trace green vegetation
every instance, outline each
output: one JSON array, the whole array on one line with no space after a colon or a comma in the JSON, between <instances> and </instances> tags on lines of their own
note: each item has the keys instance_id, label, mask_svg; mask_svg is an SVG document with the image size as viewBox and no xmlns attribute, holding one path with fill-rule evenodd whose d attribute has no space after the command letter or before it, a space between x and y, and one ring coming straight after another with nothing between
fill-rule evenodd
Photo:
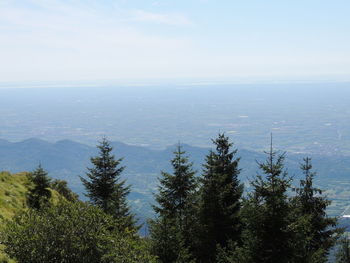
<instances>
[{"instance_id":1,"label":"green vegetation","mask_svg":"<svg viewBox=\"0 0 350 263\"><path fill-rule=\"evenodd\" d=\"M339 243L341 244L340 245L336 254L336 263L350 263L350 240L346 237L342 238Z\"/></svg>"},{"instance_id":2,"label":"green vegetation","mask_svg":"<svg viewBox=\"0 0 350 263\"><path fill-rule=\"evenodd\" d=\"M290 262L293 255L291 244L293 242L291 226L294 222L289 218L292 210L290 204L287 194L291 180L284 168L284 154L277 154L272 148L272 143L270 150L267 154L266 162L258 163L260 171L252 181L251 184L253 188L252 192L250 193L244 206L244 224L243 241L244 245L243 255L246 259L245 262L256 262L277 263Z\"/></svg>"},{"instance_id":3,"label":"green vegetation","mask_svg":"<svg viewBox=\"0 0 350 263\"><path fill-rule=\"evenodd\" d=\"M3 239L6 246L5 250L7 254L17 259L18 262L29 263L36 263L43 262L52 263L63 262L61 263L75 262L104 263L102 262L149 263L154 262L154 258L148 254L144 243L141 239L130 232L119 231L119 222L115 220L110 216L106 214L99 208L80 202L73 203L65 201L61 201L57 204L49 207L45 207L40 211L33 209L28 210L15 218L7 224Z\"/></svg>"},{"instance_id":4,"label":"green vegetation","mask_svg":"<svg viewBox=\"0 0 350 263\"><path fill-rule=\"evenodd\" d=\"M158 189L158 193L155 197L158 204L153 207L159 218L150 221L150 228L153 252L157 255L160 261L164 263L177 262L190 262L193 255L188 251L194 251L195 247L195 243L191 237L196 234L196 207L197 181L195 177L195 173L192 168L192 163L190 163L179 145L174 153L174 157L171 161L173 172L172 174L161 172L162 176L159 180L160 184Z\"/></svg>"},{"instance_id":5,"label":"green vegetation","mask_svg":"<svg viewBox=\"0 0 350 263\"><path fill-rule=\"evenodd\" d=\"M217 246L222 247L226 247L231 240L241 243L241 226L242 226L240 214L241 204L241 199L243 191L243 187L238 178L240 171L238 166L240 158L236 158L237 150L232 148L233 144L229 140L224 134L219 134L218 138L212 141L217 149L211 152L207 155L201 182L200 197L200 202L199 221L201 225L200 230L199 253L198 257L201 262L212 262L215 260L217 252L216 253Z\"/></svg>"},{"instance_id":6,"label":"green vegetation","mask_svg":"<svg viewBox=\"0 0 350 263\"><path fill-rule=\"evenodd\" d=\"M47 205L50 201L52 194L49 188L50 188L51 184L50 179L47 172L40 165L30 174L29 178L33 186L29 188L27 199L28 205L30 208L40 210L42 207Z\"/></svg>"},{"instance_id":7,"label":"green vegetation","mask_svg":"<svg viewBox=\"0 0 350 263\"><path fill-rule=\"evenodd\" d=\"M19 171L31 171L40 160L51 176L68 182L70 188L83 197L84 188L78 175L83 175L91 164L89 158L96 155L96 147L89 146L66 140L55 143L51 143L35 139L16 143L6 142L5 147L0 143L0 166L14 172ZM127 167L121 175L121 179L127 179L127 183L132 185L131 193L127 197L133 213L144 222L153 216L151 205L153 201L153 194L157 189L157 178L159 171L172 169L169 163L175 146L170 146L162 150L154 150L147 147L142 147L113 142L114 153L118 156L123 156L122 165ZM328 215L337 216L342 215L347 208L350 197L350 186L348 178L350 171L350 157L313 155L313 163L319 175L315 178L315 185L325 190L325 194L333 201L328 210ZM261 152L249 151L239 148L241 174L240 179L248 186L248 181L256 172L255 160L263 161L265 157ZM209 149L183 144L183 149L190 155L194 165L194 169L200 172L202 169L201 165ZM305 155L288 152L285 163L290 175L296 175L295 179L299 179L299 163ZM240 141L236 142L241 145Z\"/></svg>"},{"instance_id":8,"label":"green vegetation","mask_svg":"<svg viewBox=\"0 0 350 263\"><path fill-rule=\"evenodd\" d=\"M14 216L26 211L29 209L28 204L28 197L30 193L31 189L35 189L35 181L36 181L33 177L33 173L27 173L25 172L16 174L12 174L8 172L0 172L0 232L4 230L4 227L7 220L11 220ZM51 187L49 190L51 198L50 202L56 203L65 196L59 193ZM9 259L10 258L3 253L4 246L0 244L0 262L15 262ZM64 180L62 184L67 184Z\"/></svg>"},{"instance_id":9,"label":"green vegetation","mask_svg":"<svg viewBox=\"0 0 350 263\"><path fill-rule=\"evenodd\" d=\"M326 213L326 209L331 203L327 198L322 195L323 191L313 185L314 177L317 175L312 170L311 158L306 157L300 167L303 173L304 178L300 180L300 187L295 188L296 196L292 199L295 213L293 214L294 218L296 231L298 234L297 239L299 241L294 248L294 256L298 262L327 262L326 258L330 250L335 244L342 231L336 228L337 221L336 218L327 217Z\"/></svg>"},{"instance_id":10,"label":"green vegetation","mask_svg":"<svg viewBox=\"0 0 350 263\"><path fill-rule=\"evenodd\" d=\"M106 213L124 222L122 227L131 229L135 227L135 222L134 215L130 213L130 209L126 199L127 196L130 192L130 186L125 186L125 180L121 181L120 177L124 167L119 166L122 159L115 160L115 156L111 154L112 148L106 138L103 139L98 146L99 152L99 156L93 157L91 158L92 168L88 168L88 172L86 173L87 179L80 177L87 191L86 196L90 198L91 203L102 209Z\"/></svg>"},{"instance_id":11,"label":"green vegetation","mask_svg":"<svg viewBox=\"0 0 350 263\"><path fill-rule=\"evenodd\" d=\"M28 187L30 183L27 173L11 174L8 172L0 172L0 226L5 219L9 219L13 217L16 213L22 210L27 207L26 200L26 195L28 191Z\"/></svg>"},{"instance_id":12,"label":"green vegetation","mask_svg":"<svg viewBox=\"0 0 350 263\"><path fill-rule=\"evenodd\" d=\"M330 202L322 190L314 185L315 173L313 172L310 158L305 158L300 167L302 175L298 187L293 187L293 182L285 166L285 154L280 154L273 149L271 140L270 151L266 152L266 160L258 163L259 172L251 177L250 185L246 195L239 179L241 159L227 136L220 134L213 142L216 148L207 154L201 175L197 176L192 164L182 147L178 146L171 161L172 173L162 172L159 181L158 192L154 194L157 204L153 207L157 217L150 221L150 237L140 237L137 233L134 218L130 212L127 199L130 189L120 177L124 167L120 166L121 159L116 160L109 142L104 138L98 146L99 155L90 159L94 167L88 169L87 179L82 178L91 202L84 203L68 188L66 181L52 180L41 166L31 173L14 175L6 172L0 173L0 211L1 217L0 240L1 248L6 254L0 254L1 262L11 262L7 254L20 263L56 262L161 263L326 263L329 259L329 254L344 231L337 224L337 219L326 214ZM338 247L337 257L338 262L348 262L349 240L345 238Z\"/></svg>"},{"instance_id":13,"label":"green vegetation","mask_svg":"<svg viewBox=\"0 0 350 263\"><path fill-rule=\"evenodd\" d=\"M152 241L155 246L154 250L162 262L251 263L292 263L296 262L315 263L327 262L330 249L334 246L342 231L337 225L337 218L327 217L326 210L330 203L321 190L313 186L314 174L310 159L306 158L301 166L304 177L297 188L292 187L292 179L288 174L284 164L285 154L279 154L273 150L272 144L264 162L258 162L259 173L250 181L251 189L246 197L242 198L243 188L238 179L240 158L236 158L237 150L231 150L232 144L225 135L219 134L218 138L213 141L216 147L216 152L210 151L207 156L200 182L199 189L191 195L198 196L190 200L197 200L190 213L184 213L182 220L191 222L190 229L196 230L187 233L185 242L181 238L183 233L178 224L177 218L172 201L178 204L177 199L172 195L177 193L176 189L182 189L187 183L188 173L178 173L175 165L174 176L162 172L161 184L156 199L160 206L154 208L158 216L151 225L151 233ZM172 163L181 155L179 150ZM191 171L190 166L183 170Z\"/></svg>"},{"instance_id":14,"label":"green vegetation","mask_svg":"<svg viewBox=\"0 0 350 263\"><path fill-rule=\"evenodd\" d=\"M79 197L76 193L72 192L68 187L68 185L66 181L62 180L54 179L51 184L51 188L54 190L67 200L73 202L78 201Z\"/></svg>"},{"instance_id":15,"label":"green vegetation","mask_svg":"<svg viewBox=\"0 0 350 263\"><path fill-rule=\"evenodd\" d=\"M26 173L16 174L13 175L8 172L0 172L0 230L2 232L5 220L12 218L15 214L27 207L26 206L27 200L26 202L27 187L30 183ZM0 262L14 262L11 260L3 252L3 246L0 246Z\"/></svg>"}]
</instances>

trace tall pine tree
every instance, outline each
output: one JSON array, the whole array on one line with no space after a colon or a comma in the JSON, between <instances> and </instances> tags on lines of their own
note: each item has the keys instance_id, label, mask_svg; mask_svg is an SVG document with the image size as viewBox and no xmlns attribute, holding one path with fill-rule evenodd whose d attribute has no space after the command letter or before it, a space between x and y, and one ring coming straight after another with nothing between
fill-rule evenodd
<instances>
[{"instance_id":1,"label":"tall pine tree","mask_svg":"<svg viewBox=\"0 0 350 263\"><path fill-rule=\"evenodd\" d=\"M157 204L153 208L157 215L156 219L150 222L150 230L154 253L158 256L160 261L164 263L181 262L190 262L192 256L191 252L193 248L193 239L195 222L194 217L196 203L197 183L195 176L195 172L185 153L179 145L174 153L174 157L171 161L173 169L173 174L161 172L160 184L158 188L158 192L155 196Z\"/></svg>"},{"instance_id":2,"label":"tall pine tree","mask_svg":"<svg viewBox=\"0 0 350 263\"><path fill-rule=\"evenodd\" d=\"M340 241L340 245L337 251L336 256L336 263L350 263L350 242L348 238L349 237L343 237Z\"/></svg>"},{"instance_id":3,"label":"tall pine tree","mask_svg":"<svg viewBox=\"0 0 350 263\"><path fill-rule=\"evenodd\" d=\"M336 228L337 219L332 217L327 217L326 210L329 205L332 202L322 195L322 190L313 185L313 181L316 174L312 169L311 159L306 157L300 167L303 173L304 178L300 180L300 186L295 189L296 195L293 199L295 222L294 224L296 232L295 253L294 251L295 262L319 262L317 263L327 262L327 256L331 247L333 247L341 231L340 229Z\"/></svg>"},{"instance_id":4,"label":"tall pine tree","mask_svg":"<svg viewBox=\"0 0 350 263\"><path fill-rule=\"evenodd\" d=\"M97 147L99 150L99 155L90 159L93 166L92 168L88 168L88 172L86 173L87 179L80 177L87 191L86 197L89 197L91 202L102 209L105 213L109 214L123 222L122 226L130 228L135 228L135 221L134 216L131 212L126 198L130 191L130 186L125 186L125 180L121 180L121 174L125 167L119 165L121 164L122 158L116 160L114 155L112 153L113 148L110 145L109 141L104 137Z\"/></svg>"},{"instance_id":5,"label":"tall pine tree","mask_svg":"<svg viewBox=\"0 0 350 263\"><path fill-rule=\"evenodd\" d=\"M44 206L48 204L51 197L50 184L50 178L48 177L48 173L43 169L41 165L39 165L34 171L29 174L29 180L33 183L33 187L29 189L27 197L27 200L29 207L39 210Z\"/></svg>"},{"instance_id":6,"label":"tall pine tree","mask_svg":"<svg viewBox=\"0 0 350 263\"><path fill-rule=\"evenodd\" d=\"M247 260L243 262L266 263L277 263L290 262L292 255L291 245L292 239L291 232L289 228L290 224L290 203L287 195L287 191L290 187L290 179L284 169L284 154L277 154L272 147L272 137L270 151L266 152L267 158L264 163L258 163L260 169L262 173L257 175L255 179L251 182L252 187L252 191L249 195L244 207L244 220L245 224L244 239L244 253L246 254L241 257Z\"/></svg>"},{"instance_id":7,"label":"tall pine tree","mask_svg":"<svg viewBox=\"0 0 350 263\"><path fill-rule=\"evenodd\" d=\"M241 220L240 215L241 203L241 199L243 191L243 186L240 182L238 177L240 172L238 166L240 158L236 158L237 150L232 148L233 144L229 140L224 134L220 134L213 142L216 148L216 150L209 153L206 157L206 162L204 166L201 189L201 199L199 216L199 220L201 225L200 236L200 252L198 256L200 262L216 262L217 245L223 248L230 242L236 242L240 243L241 239Z\"/></svg>"}]
</instances>

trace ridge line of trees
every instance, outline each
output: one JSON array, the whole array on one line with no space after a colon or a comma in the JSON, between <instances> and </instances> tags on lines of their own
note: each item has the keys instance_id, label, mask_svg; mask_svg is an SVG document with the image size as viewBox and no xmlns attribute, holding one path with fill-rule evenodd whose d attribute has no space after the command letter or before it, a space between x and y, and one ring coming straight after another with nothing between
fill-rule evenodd
<instances>
[{"instance_id":1,"label":"ridge line of trees","mask_svg":"<svg viewBox=\"0 0 350 263\"><path fill-rule=\"evenodd\" d=\"M257 162L259 172L250 182L249 191L245 192L243 184L240 180L240 160L239 153L227 136L222 133L216 139L212 140L214 147L206 156L201 172L195 171L189 157L179 143L171 160L172 172L161 172L153 209L156 217L148 221L150 236L141 238L137 233L140 227L135 216L131 211L127 199L131 189L121 177L123 171L122 158L116 159L108 140L103 138L97 147L99 151L98 155L90 159L92 166L88 168L85 177L80 177L90 202L82 202L67 186L67 182L58 180L52 181L45 170L40 166L29 175L31 184L26 201L30 209L23 212L7 223L0 240L5 246L6 253L20 262L127 262L192 263L326 263L330 252L342 235L343 229L338 227L336 218L328 217L326 211L331 202L323 195L322 190L314 186L315 173L312 169L311 159L307 156L299 166L303 177L296 188L292 186L292 180L284 166L285 154L273 150L272 140L264 162ZM337 256L337 263L350 262L350 246L347 238L343 238ZM64 197L56 203L52 202L52 188Z\"/></svg>"},{"instance_id":2,"label":"ridge line of trees","mask_svg":"<svg viewBox=\"0 0 350 263\"><path fill-rule=\"evenodd\" d=\"M157 204L153 206L156 217L150 221L150 236L153 253L158 256L158 260L163 263L195 262L202 263L284 263L304 262L309 263L318 263L327 262L330 249L334 247L343 230L337 227L337 218L327 217L326 210L331 202L322 194L322 190L315 187L313 181L316 174L312 170L311 158L306 157L300 166L303 176L298 187L292 188L292 180L284 166L285 154L273 150L272 137L269 151L265 152L266 156L265 162L257 162L259 172L250 182L251 190L244 196L243 184L239 179L240 170L238 152L225 134L219 134L217 138L213 141L214 149L207 154L201 175L197 177L192 168L192 164L184 151L178 146L171 161L173 173L162 172L159 181L158 191L155 196ZM191 222L184 228L183 222Z\"/></svg>"}]
</instances>

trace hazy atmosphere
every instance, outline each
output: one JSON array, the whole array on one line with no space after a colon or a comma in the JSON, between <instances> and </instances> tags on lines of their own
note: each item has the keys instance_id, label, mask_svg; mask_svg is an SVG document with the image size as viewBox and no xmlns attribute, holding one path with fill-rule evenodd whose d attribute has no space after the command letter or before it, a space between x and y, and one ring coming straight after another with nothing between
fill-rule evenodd
<instances>
[{"instance_id":1,"label":"hazy atmosphere","mask_svg":"<svg viewBox=\"0 0 350 263\"><path fill-rule=\"evenodd\" d=\"M264 0L0 0L0 263L319 263L350 263L350 0Z\"/></svg>"},{"instance_id":2,"label":"hazy atmosphere","mask_svg":"<svg viewBox=\"0 0 350 263\"><path fill-rule=\"evenodd\" d=\"M154 80L191 81L246 81L267 80L271 81L286 80L349 80L350 69L349 0L338 0L280 1L276 0L262 1L255 0L249 1L177 0L144 1L112 0L99 1L93 0L5 0L0 3L0 82L114 80L129 83Z\"/></svg>"}]
</instances>

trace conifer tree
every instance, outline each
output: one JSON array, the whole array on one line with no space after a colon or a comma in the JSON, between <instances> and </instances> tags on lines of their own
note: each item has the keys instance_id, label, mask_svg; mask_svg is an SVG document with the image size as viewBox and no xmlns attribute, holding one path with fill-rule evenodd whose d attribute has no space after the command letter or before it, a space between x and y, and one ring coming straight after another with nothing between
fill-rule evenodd
<instances>
[{"instance_id":1,"label":"conifer tree","mask_svg":"<svg viewBox=\"0 0 350 263\"><path fill-rule=\"evenodd\" d=\"M179 234L178 230L176 226L176 220L167 216L162 216L158 215L155 219L149 221L150 233L150 237L152 249L153 254L158 257L160 263L168 263L166 262L172 263L177 261L178 255L180 247L179 242L181 238Z\"/></svg>"},{"instance_id":2,"label":"conifer tree","mask_svg":"<svg viewBox=\"0 0 350 263\"><path fill-rule=\"evenodd\" d=\"M157 203L153 208L157 214L158 218L150 222L150 230L154 253L158 256L160 261L164 263L191 261L191 252L193 245L193 240L191 239L194 225L193 215L195 211L197 187L197 180L195 177L195 172L185 153L179 145L174 153L174 157L171 161L173 169L173 174L161 172L160 184L158 188L158 193L154 196Z\"/></svg>"},{"instance_id":3,"label":"conifer tree","mask_svg":"<svg viewBox=\"0 0 350 263\"><path fill-rule=\"evenodd\" d=\"M284 154L277 154L272 147L272 137L270 151L266 152L267 158L264 163L258 163L259 167L263 174L258 174L251 183L253 190L249 195L244 208L244 220L245 224L244 239L244 246L245 250L242 257L248 259L248 262L261 263L277 263L290 262L292 255L291 245L292 239L291 232L289 228L290 224L290 203L287 194L287 190L289 189L291 180L284 168Z\"/></svg>"},{"instance_id":4,"label":"conifer tree","mask_svg":"<svg viewBox=\"0 0 350 263\"><path fill-rule=\"evenodd\" d=\"M49 174L42 168L40 164L33 172L29 174L29 178L32 183L33 183L33 187L29 189L27 200L29 207L39 210L48 203L50 198L51 198L51 191L49 190L50 186L50 179L47 175Z\"/></svg>"},{"instance_id":5,"label":"conifer tree","mask_svg":"<svg viewBox=\"0 0 350 263\"><path fill-rule=\"evenodd\" d=\"M211 151L206 157L206 162L204 165L204 170L201 189L201 200L199 218L201 227L200 234L200 253L198 257L201 262L215 262L217 246L226 247L229 241L241 243L241 220L240 216L241 200L243 190L243 186L240 182L238 176L240 172L238 166L240 158L236 158L237 150L232 148L233 144L229 140L224 134L220 134L213 142L216 147L216 151Z\"/></svg>"},{"instance_id":6,"label":"conifer tree","mask_svg":"<svg viewBox=\"0 0 350 263\"><path fill-rule=\"evenodd\" d=\"M336 256L336 263L350 263L350 243L348 238L346 237L345 237L341 239L339 248L338 249Z\"/></svg>"},{"instance_id":7,"label":"conifer tree","mask_svg":"<svg viewBox=\"0 0 350 263\"><path fill-rule=\"evenodd\" d=\"M110 145L109 141L104 137L97 147L99 150L99 155L91 158L92 168L88 168L88 172L86 173L87 179L81 177L81 180L87 191L86 196L90 198L91 203L101 208L106 213L111 215L115 218L122 220L124 222L124 226L130 228L134 228L135 224L134 216L131 212L126 198L130 191L130 186L125 186L125 180L121 180L121 174L125 167L119 165L121 164L122 158L116 160L114 155L112 153L113 148Z\"/></svg>"},{"instance_id":8,"label":"conifer tree","mask_svg":"<svg viewBox=\"0 0 350 263\"><path fill-rule=\"evenodd\" d=\"M327 262L327 256L330 248L333 247L341 231L340 229L336 228L337 219L332 217L328 217L326 213L326 209L330 204L332 202L322 195L322 190L313 186L313 181L316 174L312 169L311 159L306 157L300 167L303 173L304 178L300 180L300 186L295 189L296 195L293 199L295 220L296 234L296 249L294 254L295 262Z\"/></svg>"}]
</instances>

